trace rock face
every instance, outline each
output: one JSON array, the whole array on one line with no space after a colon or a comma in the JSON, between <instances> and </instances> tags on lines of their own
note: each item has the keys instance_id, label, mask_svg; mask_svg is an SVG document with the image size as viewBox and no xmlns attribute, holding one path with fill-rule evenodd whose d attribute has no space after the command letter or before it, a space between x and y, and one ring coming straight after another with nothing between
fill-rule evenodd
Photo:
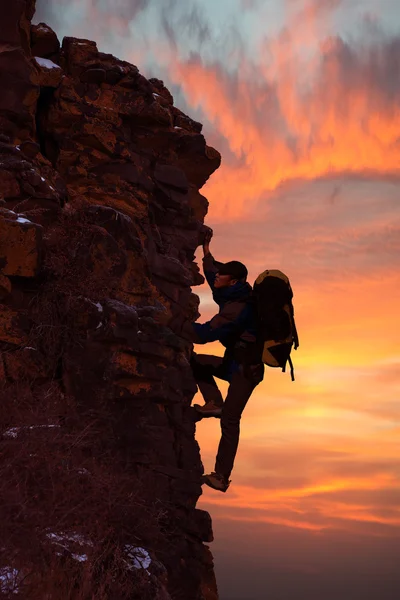
<instances>
[{"instance_id":1,"label":"rock face","mask_svg":"<svg viewBox=\"0 0 400 600\"><path fill-rule=\"evenodd\" d=\"M198 315L198 298L190 288L203 282L193 254L204 237L208 201L198 191L220 164L219 152L207 146L199 124L180 112L161 80L144 78L135 66L98 51L95 42L68 37L61 43L46 24L31 25L35 0L0 0L0 131L0 385L1 447L7 464L0 473L0 495L6 509L1 530L0 591L32 598L148 598L154 600L214 600L218 599L211 554L204 543L212 540L211 519L195 505L201 493L202 464L195 437L195 419L190 405L196 389L189 363L192 347L167 326L178 314L194 321Z\"/></svg>"}]
</instances>

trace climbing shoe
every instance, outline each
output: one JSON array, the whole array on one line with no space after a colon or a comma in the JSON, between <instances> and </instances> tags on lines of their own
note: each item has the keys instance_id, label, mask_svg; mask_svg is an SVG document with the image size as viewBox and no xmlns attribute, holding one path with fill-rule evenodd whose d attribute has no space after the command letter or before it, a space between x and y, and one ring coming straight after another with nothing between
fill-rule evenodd
<instances>
[{"instance_id":1,"label":"climbing shoe","mask_svg":"<svg viewBox=\"0 0 400 600\"><path fill-rule=\"evenodd\" d=\"M198 413L205 417L212 416L216 417L220 417L222 412L222 406L214 404L213 402L209 402L204 405L195 404L194 407Z\"/></svg>"},{"instance_id":2,"label":"climbing shoe","mask_svg":"<svg viewBox=\"0 0 400 600\"><path fill-rule=\"evenodd\" d=\"M222 492L226 492L231 482L221 475L217 473L213 472L211 474L203 475L202 482L214 489Z\"/></svg>"}]
</instances>

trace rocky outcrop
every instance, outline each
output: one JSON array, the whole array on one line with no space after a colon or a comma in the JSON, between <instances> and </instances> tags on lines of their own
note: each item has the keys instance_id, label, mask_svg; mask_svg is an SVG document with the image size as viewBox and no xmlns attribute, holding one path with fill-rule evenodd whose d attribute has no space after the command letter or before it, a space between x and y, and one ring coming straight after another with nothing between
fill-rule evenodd
<instances>
[{"instance_id":1,"label":"rocky outcrop","mask_svg":"<svg viewBox=\"0 0 400 600\"><path fill-rule=\"evenodd\" d=\"M189 363L192 347L168 327L177 315L194 321L198 315L198 298L190 288L203 282L193 255L203 238L207 201L198 191L220 164L220 154L206 144L200 125L181 112L161 80L145 78L135 66L99 51L94 42L70 37L60 41L46 24L30 25L34 10L34 0L0 0L0 78L3 90L0 99L0 359L2 450L7 465L1 474L0 496L7 508L3 520L0 588L3 593L17 592L29 598L147 598L162 600L215 600L217 595L211 554L204 543L212 540L210 515L196 508L203 469L195 436L195 421L191 402L196 389Z\"/></svg>"}]
</instances>

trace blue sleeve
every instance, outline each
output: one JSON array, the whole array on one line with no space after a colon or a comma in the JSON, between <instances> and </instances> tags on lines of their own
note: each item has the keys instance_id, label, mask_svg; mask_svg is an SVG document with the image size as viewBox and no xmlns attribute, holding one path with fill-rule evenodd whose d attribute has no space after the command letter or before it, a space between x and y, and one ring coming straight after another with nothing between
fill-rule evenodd
<instances>
[{"instance_id":1,"label":"blue sleeve","mask_svg":"<svg viewBox=\"0 0 400 600\"><path fill-rule=\"evenodd\" d=\"M203 324L196 323L192 323L192 326L196 335L197 339L196 343L203 344L219 340L220 338L235 332L237 329L237 323L233 322L229 322L215 328L212 328L211 321L209 321Z\"/></svg>"}]
</instances>

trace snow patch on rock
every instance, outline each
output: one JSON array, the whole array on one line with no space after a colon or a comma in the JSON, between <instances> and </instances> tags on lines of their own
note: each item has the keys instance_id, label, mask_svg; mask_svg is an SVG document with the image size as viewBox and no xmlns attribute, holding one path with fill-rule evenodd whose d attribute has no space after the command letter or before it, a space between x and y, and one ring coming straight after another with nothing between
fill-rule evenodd
<instances>
[{"instance_id":1,"label":"snow patch on rock","mask_svg":"<svg viewBox=\"0 0 400 600\"><path fill-rule=\"evenodd\" d=\"M124 549L129 560L129 562L127 561L128 568L133 569L143 569L147 570L150 565L152 561L149 554L145 549L141 547L137 547L130 545L125 545Z\"/></svg>"},{"instance_id":2,"label":"snow patch on rock","mask_svg":"<svg viewBox=\"0 0 400 600\"><path fill-rule=\"evenodd\" d=\"M70 533L62 532L57 533L49 532L45 535L55 547L56 553L58 556L62 556L66 551L71 557L71 558L79 562L86 562L88 559L88 554L84 552L80 552L76 547L77 545L82 548L82 550L93 547L93 543L80 534L75 532L68 532Z\"/></svg>"},{"instance_id":3,"label":"snow patch on rock","mask_svg":"<svg viewBox=\"0 0 400 600\"><path fill-rule=\"evenodd\" d=\"M86 545L92 547L93 543L89 540L85 539L81 534L74 532L67 533L65 532L53 533L55 532L49 532L45 535L55 543L71 542L76 543L82 546Z\"/></svg>"},{"instance_id":4,"label":"snow patch on rock","mask_svg":"<svg viewBox=\"0 0 400 600\"><path fill-rule=\"evenodd\" d=\"M40 425L25 426L9 428L8 430L3 433L3 437L13 438L17 438L20 432L23 431L36 429L47 428L58 428L61 426L57 424L42 424Z\"/></svg>"},{"instance_id":5,"label":"snow patch on rock","mask_svg":"<svg viewBox=\"0 0 400 600\"><path fill-rule=\"evenodd\" d=\"M19 572L17 569L8 566L0 568L0 593L5 594L12 594L10 593L19 594L18 585Z\"/></svg>"},{"instance_id":6,"label":"snow patch on rock","mask_svg":"<svg viewBox=\"0 0 400 600\"><path fill-rule=\"evenodd\" d=\"M49 69L61 69L61 67L53 62L51 60L39 57L34 57L36 62L42 67Z\"/></svg>"},{"instance_id":7,"label":"snow patch on rock","mask_svg":"<svg viewBox=\"0 0 400 600\"><path fill-rule=\"evenodd\" d=\"M72 553L71 555L73 559L78 561L79 562L83 562L87 561L88 557L86 554L78 554Z\"/></svg>"}]
</instances>

